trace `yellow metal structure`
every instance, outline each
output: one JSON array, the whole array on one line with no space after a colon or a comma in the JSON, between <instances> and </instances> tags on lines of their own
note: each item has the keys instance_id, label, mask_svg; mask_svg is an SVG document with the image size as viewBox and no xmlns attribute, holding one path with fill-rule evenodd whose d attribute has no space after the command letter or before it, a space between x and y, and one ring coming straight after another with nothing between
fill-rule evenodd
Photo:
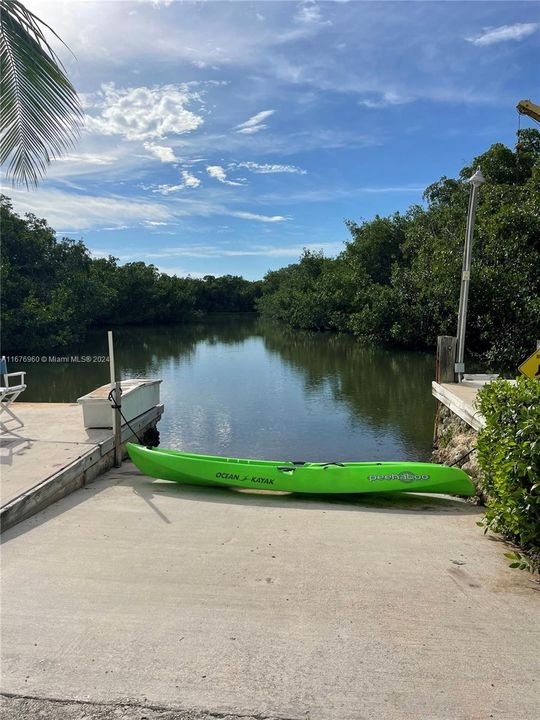
<instances>
[{"instance_id":1,"label":"yellow metal structure","mask_svg":"<svg viewBox=\"0 0 540 720\"><path fill-rule=\"evenodd\" d=\"M534 119L535 121L540 122L540 106L536 104L529 100L520 100L516 106L519 113L526 115Z\"/></svg>"},{"instance_id":2,"label":"yellow metal structure","mask_svg":"<svg viewBox=\"0 0 540 720\"><path fill-rule=\"evenodd\" d=\"M540 349L538 349L529 356L519 367L519 371L528 378L540 380Z\"/></svg>"}]
</instances>

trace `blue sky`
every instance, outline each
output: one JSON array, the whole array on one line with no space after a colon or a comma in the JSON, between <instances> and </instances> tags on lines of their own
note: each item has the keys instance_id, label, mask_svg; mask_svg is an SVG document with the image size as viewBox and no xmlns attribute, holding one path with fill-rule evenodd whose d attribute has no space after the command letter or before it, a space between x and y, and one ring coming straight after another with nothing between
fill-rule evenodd
<instances>
[{"instance_id":1,"label":"blue sky","mask_svg":"<svg viewBox=\"0 0 540 720\"><path fill-rule=\"evenodd\" d=\"M123 262L143 260L170 274L199 276L233 273L252 279L297 260L303 247L322 248L329 257L339 252L348 236L343 219L367 219L421 202L424 188L442 175L455 176L459 169L494 142L515 143L517 101L526 97L540 103L540 3L532 2L146 2L28 0L27 5L58 32L75 54L58 49L85 107L86 124L80 141L67 158L53 164L37 192L5 188L18 212L32 211L48 220L58 233L83 240L96 256L114 254ZM522 127L534 124L524 117Z\"/></svg>"}]
</instances>

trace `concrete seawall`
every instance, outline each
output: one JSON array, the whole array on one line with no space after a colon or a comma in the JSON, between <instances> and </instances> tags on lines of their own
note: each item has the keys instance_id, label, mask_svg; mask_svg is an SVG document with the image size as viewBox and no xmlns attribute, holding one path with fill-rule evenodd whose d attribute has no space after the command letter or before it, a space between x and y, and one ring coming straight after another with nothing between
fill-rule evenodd
<instances>
[{"instance_id":1,"label":"concrete seawall","mask_svg":"<svg viewBox=\"0 0 540 720\"><path fill-rule=\"evenodd\" d=\"M485 500L480 481L480 470L474 450L479 431L485 426L485 420L476 407L476 400L478 392L488 381L471 379L458 383L432 383L432 394L438 400L434 431L434 439L432 461L449 465L456 463L472 478L476 485L478 496L481 500Z\"/></svg>"}]
</instances>

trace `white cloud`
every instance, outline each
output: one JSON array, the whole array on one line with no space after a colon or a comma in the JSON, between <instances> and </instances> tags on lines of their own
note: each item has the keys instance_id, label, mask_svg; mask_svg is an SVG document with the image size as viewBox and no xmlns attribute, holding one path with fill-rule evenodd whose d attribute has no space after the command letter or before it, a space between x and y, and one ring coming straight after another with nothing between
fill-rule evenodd
<instances>
[{"instance_id":1,"label":"white cloud","mask_svg":"<svg viewBox=\"0 0 540 720\"><path fill-rule=\"evenodd\" d=\"M377 187L360 187L356 189L356 192L365 193L372 193L376 194L385 193L419 193L424 192L427 182L426 184L418 185L393 186Z\"/></svg>"},{"instance_id":2,"label":"white cloud","mask_svg":"<svg viewBox=\"0 0 540 720\"><path fill-rule=\"evenodd\" d=\"M151 153L156 157L163 162L173 162L177 161L172 148L167 146L164 146L149 142L144 142L144 148Z\"/></svg>"},{"instance_id":3,"label":"white cloud","mask_svg":"<svg viewBox=\"0 0 540 720\"><path fill-rule=\"evenodd\" d=\"M72 183L74 189L84 190L86 178L91 178L102 184L114 182L129 183L133 179L140 180L147 171L155 169L155 165L160 165L154 154L144 149L142 144L136 143L124 142L117 137L100 136L85 133L77 147L77 151L59 159L51 164L47 172L47 180L65 183ZM175 158L179 163L183 159Z\"/></svg>"},{"instance_id":4,"label":"white cloud","mask_svg":"<svg viewBox=\"0 0 540 720\"><path fill-rule=\"evenodd\" d=\"M36 193L29 193L21 189L14 189L10 192L15 211L21 215L27 212L32 212L38 216L46 218L52 228L70 228L74 234L89 229L116 229L154 222L172 224L180 218L191 217L206 217L223 216L264 223L277 223L286 221L290 218L280 215L268 215L247 211L235 210L223 205L205 201L195 197L191 194L178 197L164 197L160 200L137 197L130 199L117 195L97 196L86 194L75 194L53 189L42 188Z\"/></svg>"},{"instance_id":5,"label":"white cloud","mask_svg":"<svg viewBox=\"0 0 540 720\"><path fill-rule=\"evenodd\" d=\"M386 186L371 186L329 187L300 191L289 192L285 191L263 194L259 194L257 198L259 203L273 205L277 204L294 205L302 203L334 203L341 199L357 198L361 194L389 194L409 194L420 199L428 183Z\"/></svg>"},{"instance_id":6,"label":"white cloud","mask_svg":"<svg viewBox=\"0 0 540 720\"><path fill-rule=\"evenodd\" d=\"M187 171L183 170L181 174L184 183L186 187L192 188L196 188L200 186L201 182L198 178Z\"/></svg>"},{"instance_id":7,"label":"white cloud","mask_svg":"<svg viewBox=\"0 0 540 720\"><path fill-rule=\"evenodd\" d=\"M168 258L179 258L183 257L196 258L247 257L252 256L290 258L299 258L305 249L316 251L321 250L329 255L336 254L343 250L344 242L317 243L276 247L272 245L252 245L244 248L232 249L217 245L190 244L179 246L166 247L157 251L143 250L137 257L152 261L154 258L158 261Z\"/></svg>"},{"instance_id":8,"label":"white cloud","mask_svg":"<svg viewBox=\"0 0 540 720\"><path fill-rule=\"evenodd\" d=\"M539 23L517 23L512 25L505 25L494 28L486 28L483 33L474 37L465 38L470 42L478 46L482 46L489 45L501 42L512 41L518 41L534 33L538 29Z\"/></svg>"},{"instance_id":9,"label":"white cloud","mask_svg":"<svg viewBox=\"0 0 540 720\"><path fill-rule=\"evenodd\" d=\"M378 99L366 99L359 102L359 104L371 109L376 109L389 107L389 106L405 104L411 102L412 98L400 95L394 92L388 91L382 93Z\"/></svg>"},{"instance_id":10,"label":"white cloud","mask_svg":"<svg viewBox=\"0 0 540 720\"><path fill-rule=\"evenodd\" d=\"M270 223L283 222L288 220L289 218L282 216L277 215L271 216L263 215L249 212L239 211L226 211L224 214L234 217L247 220L253 220L266 223Z\"/></svg>"},{"instance_id":11,"label":"white cloud","mask_svg":"<svg viewBox=\"0 0 540 720\"><path fill-rule=\"evenodd\" d=\"M317 33L320 29L330 26L333 24L330 20L323 18L319 5L313 0L304 0L294 17L294 22L296 27L279 34L276 39L279 43L285 43L298 40L312 36Z\"/></svg>"},{"instance_id":12,"label":"white cloud","mask_svg":"<svg viewBox=\"0 0 540 720\"><path fill-rule=\"evenodd\" d=\"M158 193L164 195L168 195L175 192L179 191L185 188L184 184L171 185L169 184L161 184L152 190L153 193Z\"/></svg>"},{"instance_id":13,"label":"white cloud","mask_svg":"<svg viewBox=\"0 0 540 720\"><path fill-rule=\"evenodd\" d=\"M168 208L155 201L150 202L135 198L131 200L120 196L94 196L86 194L65 193L58 190L40 188L39 192L31 193L13 189L11 193L14 209L20 213L31 211L39 217L45 217L52 228L73 228L75 232L95 227L120 227L131 223L151 220L164 221L170 220L173 216Z\"/></svg>"},{"instance_id":14,"label":"white cloud","mask_svg":"<svg viewBox=\"0 0 540 720\"><path fill-rule=\"evenodd\" d=\"M305 175L306 171L293 165L269 164L261 164L249 161L245 162L235 163L234 166L245 168L255 173L262 174L283 173L287 173Z\"/></svg>"},{"instance_id":15,"label":"white cloud","mask_svg":"<svg viewBox=\"0 0 540 720\"><path fill-rule=\"evenodd\" d=\"M157 186L152 192L166 195L188 188L193 189L199 187L201 183L200 179L190 173L189 171L183 170L181 173L182 183L175 185L162 184Z\"/></svg>"},{"instance_id":16,"label":"white cloud","mask_svg":"<svg viewBox=\"0 0 540 720\"><path fill-rule=\"evenodd\" d=\"M222 182L226 182L226 174L224 170L221 166L208 166L207 171L210 176Z\"/></svg>"},{"instance_id":17,"label":"white cloud","mask_svg":"<svg viewBox=\"0 0 540 720\"><path fill-rule=\"evenodd\" d=\"M321 251L331 254L335 254L343 250L343 242L330 242L317 244L316 243L282 247L268 246L256 246L243 250L221 251L224 256L261 256L270 257L299 258L305 249L316 252Z\"/></svg>"},{"instance_id":18,"label":"white cloud","mask_svg":"<svg viewBox=\"0 0 540 720\"><path fill-rule=\"evenodd\" d=\"M321 14L320 8L314 0L305 0L305 1L300 8L295 17L296 21L302 24L311 25L332 25L331 21L324 19Z\"/></svg>"},{"instance_id":19,"label":"white cloud","mask_svg":"<svg viewBox=\"0 0 540 720\"><path fill-rule=\"evenodd\" d=\"M195 100L200 100L199 95L189 90L186 85L165 85L158 87L142 87L122 89L117 89L113 82L102 85L100 94L101 98L97 105L102 110L98 117L87 115L86 124L88 130L106 135L120 135L129 140L148 140L162 138L169 134L179 135L195 131L203 122L203 118L186 109L186 105Z\"/></svg>"},{"instance_id":20,"label":"white cloud","mask_svg":"<svg viewBox=\"0 0 540 720\"><path fill-rule=\"evenodd\" d=\"M252 134L267 128L267 125L262 122L275 113L275 110L265 110L267 111L262 111L253 116L243 123L236 126L235 131L242 134Z\"/></svg>"},{"instance_id":21,"label":"white cloud","mask_svg":"<svg viewBox=\"0 0 540 720\"><path fill-rule=\"evenodd\" d=\"M62 162L71 162L79 164L99 165L99 166L112 164L114 162L114 158L110 156L96 154L94 153L83 153L79 154L69 154L65 156L57 158L57 161Z\"/></svg>"},{"instance_id":22,"label":"white cloud","mask_svg":"<svg viewBox=\"0 0 540 720\"><path fill-rule=\"evenodd\" d=\"M101 231L117 231L129 229L133 226L119 224L107 227L102 227L98 229ZM67 234L69 234L69 231L63 231ZM59 235L61 231L57 231ZM78 231L72 231L75 233Z\"/></svg>"},{"instance_id":23,"label":"white cloud","mask_svg":"<svg viewBox=\"0 0 540 720\"><path fill-rule=\"evenodd\" d=\"M267 125L263 124L259 124L261 125L256 125L250 126L243 128L237 129L237 132L241 134L245 134L247 135L256 133L267 128Z\"/></svg>"},{"instance_id":24,"label":"white cloud","mask_svg":"<svg viewBox=\"0 0 540 720\"><path fill-rule=\"evenodd\" d=\"M234 181L229 180L223 167L215 165L217 166L208 166L206 169L209 175L213 178L224 184L232 186L241 186L244 184L242 182Z\"/></svg>"}]
</instances>

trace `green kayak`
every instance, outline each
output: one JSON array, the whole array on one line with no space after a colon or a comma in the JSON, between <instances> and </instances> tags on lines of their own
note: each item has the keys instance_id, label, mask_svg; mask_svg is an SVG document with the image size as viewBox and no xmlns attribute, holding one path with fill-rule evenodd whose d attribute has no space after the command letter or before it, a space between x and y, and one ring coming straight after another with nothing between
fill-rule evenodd
<instances>
[{"instance_id":1,"label":"green kayak","mask_svg":"<svg viewBox=\"0 0 540 720\"><path fill-rule=\"evenodd\" d=\"M335 493L410 492L445 493L468 496L475 495L475 487L467 474L459 468L427 463L403 462L387 462L303 463L287 461L282 462L251 459L240 459L200 455L165 449L149 449L139 445L128 443L127 448L131 460L144 473L155 478L189 484L262 489L303 493Z\"/></svg>"}]
</instances>

